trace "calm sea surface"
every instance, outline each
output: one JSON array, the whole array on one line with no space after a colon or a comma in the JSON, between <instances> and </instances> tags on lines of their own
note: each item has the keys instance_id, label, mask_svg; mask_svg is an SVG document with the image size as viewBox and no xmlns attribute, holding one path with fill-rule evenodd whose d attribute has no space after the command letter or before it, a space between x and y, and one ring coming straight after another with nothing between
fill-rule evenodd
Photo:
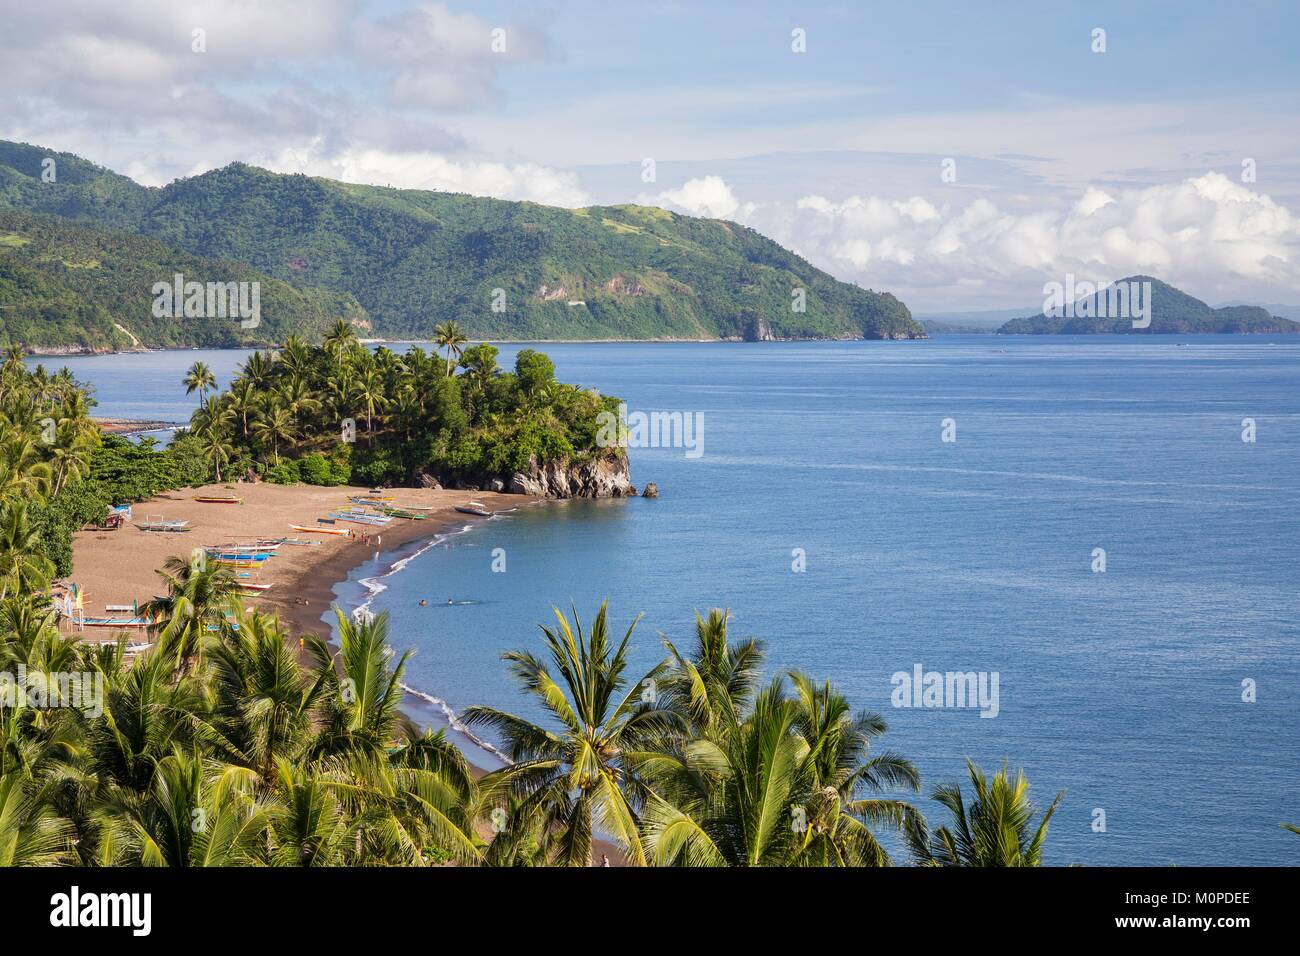
<instances>
[{"instance_id":1,"label":"calm sea surface","mask_svg":"<svg viewBox=\"0 0 1300 956\"><path fill-rule=\"evenodd\" d=\"M661 634L689 646L696 609L730 607L735 634L765 641L772 675L795 667L838 684L857 707L880 711L891 725L885 744L918 762L926 789L963 777L963 759L1025 768L1040 804L1068 791L1050 831L1048 861L1057 864L1300 864L1300 839L1278 825L1300 821L1300 514L1300 340L1285 337L1007 338L954 336L916 343L549 345L560 378L624 397L632 410L702 413L703 455L688 459L683 449L632 449L633 481L659 483L661 499L555 503L523 508L418 551L393 574L389 563L367 565L337 589L341 602L391 611L395 644L417 648L406 681L455 710L483 702L539 716L513 687L498 655L510 648L540 649L537 627L555 603L589 617L604 597L620 630L639 612L634 661L646 668L661 655ZM197 402L179 384L188 364L203 359L224 383L246 353L193 351L66 359L63 363L94 387L102 415L183 420ZM983 719L976 708L894 708L891 676L915 668L998 674L998 716ZM1256 421L1257 441L1242 442L1242 419ZM956 442L941 442L942 420L955 421ZM493 549L504 549L506 573L493 573ZM1106 572L1092 571L1096 548L1105 549ZM1243 681L1254 682L1255 702L1243 702Z\"/></svg>"}]
</instances>

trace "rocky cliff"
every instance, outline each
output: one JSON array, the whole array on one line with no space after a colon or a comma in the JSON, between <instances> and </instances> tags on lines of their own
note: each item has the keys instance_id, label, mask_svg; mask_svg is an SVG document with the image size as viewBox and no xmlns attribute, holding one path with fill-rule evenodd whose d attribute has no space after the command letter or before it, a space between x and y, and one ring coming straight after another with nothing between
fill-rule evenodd
<instances>
[{"instance_id":1,"label":"rocky cliff","mask_svg":"<svg viewBox=\"0 0 1300 956\"><path fill-rule=\"evenodd\" d=\"M575 463L560 460L540 464L533 458L527 471L514 474L506 486L508 492L551 498L566 498L587 497L596 498L637 496L637 490L631 483L627 456L622 454L608 454L597 459Z\"/></svg>"}]
</instances>

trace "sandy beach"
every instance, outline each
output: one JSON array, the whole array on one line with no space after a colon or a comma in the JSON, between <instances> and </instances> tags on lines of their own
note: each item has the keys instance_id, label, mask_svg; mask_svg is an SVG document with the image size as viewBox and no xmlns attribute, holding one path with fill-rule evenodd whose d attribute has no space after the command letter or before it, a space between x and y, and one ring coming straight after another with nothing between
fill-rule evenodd
<instances>
[{"instance_id":1,"label":"sandy beach","mask_svg":"<svg viewBox=\"0 0 1300 956\"><path fill-rule=\"evenodd\" d=\"M120 613L105 611L105 605L142 605L164 589L157 572L170 556L188 556L193 548L230 543L253 544L258 538L289 537L320 542L309 546L284 545L248 581L272 585L267 591L249 592L244 599L247 607L277 611L295 634L310 632L328 636L328 625L320 620L330 603L333 586L366 559L413 541L432 537L453 524L458 527L481 519L455 512L453 507L472 499L498 510L532 502L526 496L445 490L395 489L384 492L394 498L392 504L428 507L426 520L395 519L381 528L341 522L324 527L353 530L353 537L295 532L289 526L317 527L317 518L351 506L350 496L367 497L367 488L237 483L176 490L134 505L132 520L119 530L84 530L74 535L74 572L70 579L82 589L86 617L122 617ZM189 520L192 531L181 533L145 532L135 526L148 516ZM214 504L195 501L195 496L242 496L242 504ZM82 633L86 640L108 640L117 634L106 628L88 628ZM362 534L372 535L371 544L362 543Z\"/></svg>"}]
</instances>

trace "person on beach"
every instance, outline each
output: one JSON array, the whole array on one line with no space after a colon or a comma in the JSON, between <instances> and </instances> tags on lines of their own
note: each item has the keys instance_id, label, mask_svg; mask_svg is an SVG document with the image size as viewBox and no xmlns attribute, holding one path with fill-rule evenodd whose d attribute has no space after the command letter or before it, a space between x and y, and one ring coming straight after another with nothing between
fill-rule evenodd
<instances>
[{"instance_id":1,"label":"person on beach","mask_svg":"<svg viewBox=\"0 0 1300 956\"><path fill-rule=\"evenodd\" d=\"M601 867L606 868L610 866L609 860L606 854L602 853L601 858Z\"/></svg>"}]
</instances>

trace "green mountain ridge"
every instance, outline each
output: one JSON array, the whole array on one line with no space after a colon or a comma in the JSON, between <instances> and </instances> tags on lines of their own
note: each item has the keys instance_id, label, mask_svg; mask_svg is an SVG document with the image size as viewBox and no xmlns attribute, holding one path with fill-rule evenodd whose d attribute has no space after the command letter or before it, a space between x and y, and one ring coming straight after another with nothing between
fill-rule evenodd
<instances>
[{"instance_id":1,"label":"green mountain ridge","mask_svg":"<svg viewBox=\"0 0 1300 956\"><path fill-rule=\"evenodd\" d=\"M926 333L897 298L841 282L746 226L633 205L568 209L449 193L376 187L267 171L239 163L153 189L74 156L24 144L0 143L0 206L64 217L107 229L135 232L205 259L240 262L301 289L315 288L350 294L368 312L376 336L429 338L435 324L455 319L471 337L503 339L625 339L920 338ZM41 181L42 160L55 158L56 182Z\"/></svg>"},{"instance_id":2,"label":"green mountain ridge","mask_svg":"<svg viewBox=\"0 0 1300 956\"><path fill-rule=\"evenodd\" d=\"M1133 317L1110 317L1097 314L1105 311L1106 297L1104 291L1075 301L1075 316L1048 316L1044 314L1010 320L996 330L1001 334L1165 334L1220 333L1276 334L1300 332L1300 323L1270 315L1266 309L1255 306L1231 306L1217 309L1154 277L1143 275L1134 275L1117 280L1115 284L1151 282L1151 310L1149 328L1133 328ZM1078 316L1079 302L1086 302L1091 316Z\"/></svg>"},{"instance_id":3,"label":"green mountain ridge","mask_svg":"<svg viewBox=\"0 0 1300 956\"><path fill-rule=\"evenodd\" d=\"M40 352L113 350L140 347L249 347L281 342L291 333L317 339L337 317L364 324L367 314L351 296L313 288L299 288L242 264L205 258L176 250L152 238L94 228L54 216L29 214L0 207L0 348L16 343ZM259 282L259 325L244 329L237 317L213 318L154 316L154 283L172 283L178 273L188 282Z\"/></svg>"}]
</instances>

